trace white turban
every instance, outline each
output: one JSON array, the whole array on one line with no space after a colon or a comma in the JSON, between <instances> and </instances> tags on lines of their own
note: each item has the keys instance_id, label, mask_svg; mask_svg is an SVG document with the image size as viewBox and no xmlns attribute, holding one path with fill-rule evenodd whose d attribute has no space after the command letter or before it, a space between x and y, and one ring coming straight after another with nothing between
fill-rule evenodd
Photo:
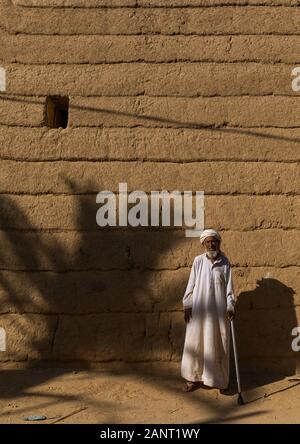
<instances>
[{"instance_id":1,"label":"white turban","mask_svg":"<svg viewBox=\"0 0 300 444\"><path fill-rule=\"evenodd\" d=\"M211 229L205 229L200 236L200 241L202 245L203 243L206 238L211 236L214 237L220 241L221 239L221 237L217 230Z\"/></svg>"}]
</instances>

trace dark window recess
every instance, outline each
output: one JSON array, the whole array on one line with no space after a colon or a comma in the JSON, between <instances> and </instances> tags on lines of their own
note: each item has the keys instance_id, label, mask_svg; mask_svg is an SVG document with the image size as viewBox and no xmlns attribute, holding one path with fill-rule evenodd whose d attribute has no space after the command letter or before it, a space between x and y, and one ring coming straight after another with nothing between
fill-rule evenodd
<instances>
[{"instance_id":1,"label":"dark window recess","mask_svg":"<svg viewBox=\"0 0 300 444\"><path fill-rule=\"evenodd\" d=\"M46 102L46 123L47 127L52 128L66 128L68 124L68 115L69 101L69 97L65 96L48 96Z\"/></svg>"}]
</instances>

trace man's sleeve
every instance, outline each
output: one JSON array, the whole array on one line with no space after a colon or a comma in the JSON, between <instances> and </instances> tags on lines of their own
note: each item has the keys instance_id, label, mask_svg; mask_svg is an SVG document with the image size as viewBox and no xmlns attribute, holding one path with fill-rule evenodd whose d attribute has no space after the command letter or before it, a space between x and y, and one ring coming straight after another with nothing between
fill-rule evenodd
<instances>
[{"instance_id":1,"label":"man's sleeve","mask_svg":"<svg viewBox=\"0 0 300 444\"><path fill-rule=\"evenodd\" d=\"M195 285L196 273L196 259L194 259L188 282L185 293L182 300L184 309L192 308L193 302L193 290Z\"/></svg>"},{"instance_id":2,"label":"man's sleeve","mask_svg":"<svg viewBox=\"0 0 300 444\"><path fill-rule=\"evenodd\" d=\"M226 286L226 291L227 307L227 311L231 311L234 312L235 310L235 298L233 285L232 276L232 269L230 264L229 263L227 267Z\"/></svg>"}]
</instances>

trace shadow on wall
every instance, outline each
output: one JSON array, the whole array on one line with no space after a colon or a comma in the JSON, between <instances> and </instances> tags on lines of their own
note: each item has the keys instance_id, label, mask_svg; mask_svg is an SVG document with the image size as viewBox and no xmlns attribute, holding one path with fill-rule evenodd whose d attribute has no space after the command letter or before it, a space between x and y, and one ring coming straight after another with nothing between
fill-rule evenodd
<instances>
[{"instance_id":1,"label":"shadow on wall","mask_svg":"<svg viewBox=\"0 0 300 444\"><path fill-rule=\"evenodd\" d=\"M244 387L249 388L259 385L263 385L286 376L295 374L297 370L297 361L299 357L299 353L293 351L291 346L293 338L292 329L297 326L297 319L294 304L294 290L274 278L263 278L257 282L257 287L252 291L247 291L240 293L236 306L237 314L235 323L237 332L237 344L239 352L241 371L244 375ZM247 378L247 373L251 373L251 378Z\"/></svg>"},{"instance_id":2,"label":"shadow on wall","mask_svg":"<svg viewBox=\"0 0 300 444\"><path fill-rule=\"evenodd\" d=\"M66 180L71 195L77 195L76 230L57 231L40 231L31 226L26 215L8 195L1 195L1 209L0 224L3 229L0 254L1 280L1 326L9 332L7 353L1 359L87 362L177 360L181 358L185 329L181 307L181 299L187 284L189 267L181 274L173 270L166 270L159 260L173 255L182 238L171 235L162 237L162 230L120 229L116 230L97 228L95 217L98 206L95 202L95 194L85 199L73 183ZM275 279L260 280L255 290L241 293L238 298L236 325L239 353L243 371L258 371L263 374L275 371L287 375L295 374L297 353L291 350L291 331L298 324L293 303L293 290ZM89 189L95 190L95 186L91 183ZM22 226L23 230L11 227Z\"/></svg>"},{"instance_id":3,"label":"shadow on wall","mask_svg":"<svg viewBox=\"0 0 300 444\"><path fill-rule=\"evenodd\" d=\"M181 306L181 298L186 285L186 279L177 279L173 270L155 271L160 257L166 257L171 249L181 240L171 234L162 240L161 231L148 229L106 229L97 227L95 217L99 206L95 201L95 194L89 197L77 194L76 230L38 230L31 226L26 215L9 196L1 195L2 207L10 210L1 212L2 246L0 251L1 277L1 324L8 333L8 349L5 359L32 360L93 361L104 362L118 360L128 361L171 360L176 352L180 354L183 343L184 325L182 313L174 312L174 306ZM81 193L72 182L66 181L71 194ZM162 282L164 272L167 276L166 283ZM16 223L24 229L15 229ZM90 189L95 190L95 185L90 185Z\"/></svg>"},{"instance_id":4,"label":"shadow on wall","mask_svg":"<svg viewBox=\"0 0 300 444\"><path fill-rule=\"evenodd\" d=\"M97 228L95 218L97 207L94 194L90 198L77 194L76 231L41 231L30 225L28 218L11 197L1 194L2 207L10 210L1 211L0 221L2 229L0 254L1 280L0 284L1 308L0 324L9 332L7 354L1 356L2 360L29 360L34 364L43 361L65 364L80 363L88 368L91 362L126 361L177 360L181 358L185 329L182 312L176 311L181 302L190 270L186 268L185 275L173 270L153 271L161 266L161 258L173 255L181 239L170 234L163 242L160 230L114 230ZM293 290L274 279L263 279L254 291L241 293L238 297L236 326L242 373L247 372L251 362L251 370L260 368L256 378L247 379L247 388L282 378L283 373L269 375L275 348L277 357L275 364L279 370L284 359L284 370L292 375L296 362L290 352L291 330L297 324L293 304ZM180 375L176 376L164 371L159 372L150 367L130 370L130 375L141 373L153 376L153 381L164 390L177 392ZM232 413L232 407L211 405L212 421L218 421ZM72 182L66 181L70 194L81 193ZM193 398L189 402L199 404L202 400ZM118 373L123 374L126 370L119 368ZM3 375L9 380L10 371ZM16 225L22 226L24 230L16 229ZM95 191L95 185L91 184L90 189ZM48 379L46 375L37 380ZM93 223L95 228L87 229ZM169 274L165 280L162 274Z\"/></svg>"}]
</instances>

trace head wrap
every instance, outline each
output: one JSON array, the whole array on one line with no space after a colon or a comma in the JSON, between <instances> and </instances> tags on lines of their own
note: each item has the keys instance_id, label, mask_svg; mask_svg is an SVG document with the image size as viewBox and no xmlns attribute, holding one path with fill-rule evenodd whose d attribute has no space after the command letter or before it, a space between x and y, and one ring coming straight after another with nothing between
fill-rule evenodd
<instances>
[{"instance_id":1,"label":"head wrap","mask_svg":"<svg viewBox=\"0 0 300 444\"><path fill-rule=\"evenodd\" d=\"M200 241L202 245L204 241L207 237L214 237L220 241L221 241L221 237L217 230L211 229L205 229L200 236Z\"/></svg>"}]
</instances>

